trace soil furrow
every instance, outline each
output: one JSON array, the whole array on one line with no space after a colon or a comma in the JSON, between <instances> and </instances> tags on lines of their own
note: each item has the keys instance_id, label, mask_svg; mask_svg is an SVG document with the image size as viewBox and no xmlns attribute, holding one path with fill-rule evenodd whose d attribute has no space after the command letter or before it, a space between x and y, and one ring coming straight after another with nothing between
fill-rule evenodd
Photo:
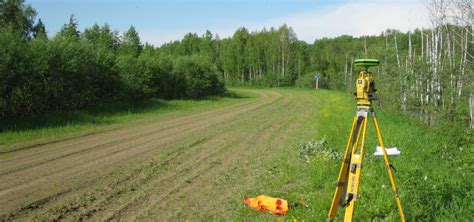
<instances>
[{"instance_id":1,"label":"soil furrow","mask_svg":"<svg viewBox=\"0 0 474 222\"><path fill-rule=\"evenodd\" d=\"M90 147L93 142L97 147L108 142L115 142L135 137L138 135L142 136L146 131L144 130L152 130L154 132L187 124L191 120L195 121L210 118L208 117L217 116L223 113L229 112L233 110L240 110L242 107L257 106L263 103L272 102L263 100L269 95L262 93L260 99L242 104L235 105L216 110L214 110L182 117L176 119L157 121L142 121L138 124L134 123L127 127L115 127L114 130L110 130L102 133L96 133L79 138L67 139L61 141L57 141L53 144L47 144L50 146L40 147L34 150L18 150L19 153L11 154L5 154L1 155L0 172L3 172L6 168L3 166L13 167L28 161L40 160L44 160L45 156L52 155L57 156L69 152L71 147L76 149L84 147ZM61 148L60 151L56 149Z\"/></svg>"},{"instance_id":2,"label":"soil furrow","mask_svg":"<svg viewBox=\"0 0 474 222\"><path fill-rule=\"evenodd\" d=\"M236 151L240 151L241 155L229 155L227 161L221 165L212 172L201 175L191 184L185 184L172 191L175 192L179 191L180 195L169 195L158 198L150 204L138 215L142 218L154 217L158 216L165 220L170 220L185 219L182 214L190 208L200 209L199 213L204 207L211 211L219 210L220 205L225 204L227 199L239 200L243 197L236 194L239 190L230 191L229 187L236 187L236 183L226 183L225 185L217 186L212 182L217 178L216 175L227 173L229 169L234 172L245 172L242 177L258 178L260 174L265 173L267 169L262 168L264 160L274 152L278 152L277 150L273 150L271 144L275 143L279 143L286 140L290 132L288 129L296 130L298 126L289 128L290 125L295 124L295 118L288 118L283 111L277 117L280 121L276 124L272 125L257 137L257 139L243 142L239 144L234 144L232 150ZM233 178L233 182L239 181L237 187L241 188L246 186L247 181L243 178ZM212 203L201 203L202 199L212 199ZM298 106L291 106L293 111L298 110ZM136 218L134 214L128 214L133 216L132 220ZM179 218L172 217L179 214ZM203 194L207 190L208 195ZM195 189L199 187L199 192ZM192 201L182 201L184 200L194 200ZM293 103L286 106L290 107ZM271 141L269 146L268 141ZM261 157L256 159L254 157ZM214 196L216 193L220 194Z\"/></svg>"},{"instance_id":3,"label":"soil furrow","mask_svg":"<svg viewBox=\"0 0 474 222\"><path fill-rule=\"evenodd\" d=\"M88 160L84 157L92 156L88 153L83 154L84 150L94 152L95 156L88 162L97 160L96 156L102 153L105 157L110 152L116 153L119 151L126 150L131 147L146 144L146 142L153 142L153 140L157 140L167 136L172 136L177 133L182 134L186 133L186 130L192 130L197 127L201 127L202 128L214 124L214 119L205 118L207 119L199 119L193 122L174 127L170 127L168 131L154 130L150 133L146 132L134 138L129 138L125 143L123 140L113 141L109 143L100 145L95 145L90 148L83 148L82 151L76 151L74 154L82 154L80 155L74 155L75 161L71 161L71 157L61 161L43 161L43 164L56 164L48 168L53 168L59 171L67 169L68 164L63 163L66 162L70 162L74 165L69 167L70 168L76 165L82 165ZM216 121L223 121L221 120L227 118L246 110L240 110L236 111L230 111L220 116ZM0 180L3 186L0 186L0 190L4 189L7 181L14 186L12 178L10 177L3 177ZM41 174L42 170L37 170L37 177L43 177L47 175ZM14 178L24 178L20 175L16 174L11 176ZM29 167L20 167L21 169L25 170ZM49 170L48 174L55 173L50 171ZM29 173L32 171L25 171L25 173ZM143 140L148 140L150 141L143 142ZM54 160L58 160L63 158L53 159ZM73 154L70 154L66 156L72 156ZM22 171L18 169L14 171ZM66 168L60 168L61 166ZM0 191L0 197L2 192Z\"/></svg>"},{"instance_id":4,"label":"soil furrow","mask_svg":"<svg viewBox=\"0 0 474 222\"><path fill-rule=\"evenodd\" d=\"M144 120L133 123L112 126L101 131L54 141L12 152L0 154L0 220L136 220L158 218L163 221L205 218L217 211L226 219L232 219L231 212L224 212L242 198L242 192L256 182L256 178L266 173L273 157L286 154L283 146L314 111L314 107L308 108L314 101L314 97L309 94L287 93L283 90L246 90L259 95L258 99L213 110ZM228 198L233 199L231 203L225 203Z\"/></svg>"},{"instance_id":5,"label":"soil furrow","mask_svg":"<svg viewBox=\"0 0 474 222\"><path fill-rule=\"evenodd\" d=\"M248 147L253 150L251 146L258 146L258 141L266 141L267 137L274 131L280 128L279 123L275 122L275 117L267 118L264 114L271 112L278 112L278 110L283 109L289 105L291 101L287 98L279 104L274 104L255 116L244 121L244 124L252 124L253 133L241 134L238 129L226 133L230 135L234 135L234 140L225 140L216 145L208 144L206 149L213 150L217 149L221 150L220 156L214 156L215 152L208 155L207 158L220 159L219 164L211 168L207 168L210 161L188 161L196 166L188 172L182 171L164 178L155 178L155 182L150 185L144 193L149 193L153 189L152 195L144 195L145 199L136 199L133 203L129 203L126 208L121 210L112 218L122 218L126 216L134 215L133 212L146 212L150 206L154 206L158 202L165 202L172 195L188 186L193 186L196 178L203 178L207 175L215 175L225 169L229 169L228 164L233 159L238 158L240 159L244 156L248 156L251 152L247 152L250 150L242 150L243 147ZM228 152L235 152L240 154L238 155ZM283 115L276 118L283 118ZM123 210L128 210L128 212L123 212ZM199 170L203 168L206 170Z\"/></svg>"},{"instance_id":6,"label":"soil furrow","mask_svg":"<svg viewBox=\"0 0 474 222\"><path fill-rule=\"evenodd\" d=\"M248 111L271 102L273 100L263 101L259 100L256 102L250 103L235 110L224 109L223 114L216 112L212 112L203 116L203 117L192 122L191 127L188 126L191 124L186 124L187 128L179 127L169 135L169 141L164 139L161 132L154 131L158 135L148 134L145 137L153 135L153 139L151 139L143 144L138 144L139 148L138 151L121 153L120 147L134 147L129 144L121 144L114 146L110 153L104 152L104 155L97 157L101 150L89 149L92 153L88 156L81 157L82 152L78 152L49 162L57 162L62 159L67 162L75 163L54 173L55 167L58 167L62 164L42 164L31 167L35 170L31 170L40 174L37 180L31 180L32 175L28 175L29 172L22 175L18 172L27 172L25 169L16 171L5 177L5 175L0 176L1 181L10 181L11 178L26 178L17 180L14 188L5 189L0 192L2 199L1 205L17 206L19 207L29 205L25 202L33 203L39 200L45 199L49 196L54 196L61 192L50 188L61 187L58 185L70 179L69 184L75 184L81 181L88 181L88 176L92 180L100 174L96 169L107 167L112 162L121 161L125 159L133 159L134 155L144 155L150 150L157 146L163 146L176 140L178 132L180 136L184 137L188 134L207 128L214 124L224 121L240 113ZM22 194L29 197L29 201L18 201L17 197ZM147 144L151 143L158 140L161 144L153 146ZM279 94L271 93L274 99L278 98ZM84 157L92 157L88 162L84 162ZM54 172L49 174L41 174L41 172L50 172ZM131 132L137 132L132 127ZM11 198L5 198L9 193ZM18 203L13 205L12 201ZM24 152L24 149L18 153ZM8 153L9 156L14 153ZM263 97L267 97L266 93ZM4 213L0 212L0 215Z\"/></svg>"}]
</instances>

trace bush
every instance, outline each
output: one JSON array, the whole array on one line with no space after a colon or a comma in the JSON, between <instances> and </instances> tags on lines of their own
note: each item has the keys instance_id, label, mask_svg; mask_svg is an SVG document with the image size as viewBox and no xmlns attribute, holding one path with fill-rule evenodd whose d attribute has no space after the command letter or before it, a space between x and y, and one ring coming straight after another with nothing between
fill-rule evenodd
<instances>
[{"instance_id":1,"label":"bush","mask_svg":"<svg viewBox=\"0 0 474 222\"><path fill-rule=\"evenodd\" d=\"M159 55L154 47L147 46L138 53L120 49L113 44L103 44L99 41L95 41L89 32L88 38L81 36L74 28L74 23L69 23L70 32L62 31L50 41L46 36L41 36L35 39L23 39L21 33L11 28L0 31L0 119L16 118L54 111L64 111L119 100L129 100L138 101L156 97L168 99L181 98L201 98L206 96L222 94L225 90L223 83L220 79L216 66L203 57L167 57ZM113 37L113 33L105 32L106 37Z\"/></svg>"},{"instance_id":2,"label":"bush","mask_svg":"<svg viewBox=\"0 0 474 222\"><path fill-rule=\"evenodd\" d=\"M206 96L213 95L221 94L225 91L223 82L219 78L218 72L216 66L207 60L201 57L194 57L183 57L179 58L175 64L174 71L174 75L180 75L184 76L184 83L185 89L181 97L194 98L201 98Z\"/></svg>"},{"instance_id":3,"label":"bush","mask_svg":"<svg viewBox=\"0 0 474 222\"><path fill-rule=\"evenodd\" d=\"M31 82L29 70L31 66L28 61L28 48L26 42L22 41L20 33L19 33L10 28L0 32L0 96L1 94L0 103L1 117L12 115L15 113L21 113L24 111L30 110L34 107L28 102L32 94L32 88L27 84Z\"/></svg>"}]
</instances>

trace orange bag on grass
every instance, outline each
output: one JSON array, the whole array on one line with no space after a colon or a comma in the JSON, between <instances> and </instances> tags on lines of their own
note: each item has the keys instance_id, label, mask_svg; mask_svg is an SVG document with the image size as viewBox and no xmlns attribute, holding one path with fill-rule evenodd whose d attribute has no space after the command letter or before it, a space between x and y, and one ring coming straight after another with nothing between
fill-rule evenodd
<instances>
[{"instance_id":1,"label":"orange bag on grass","mask_svg":"<svg viewBox=\"0 0 474 222\"><path fill-rule=\"evenodd\" d=\"M283 215L285 215L288 211L288 203L285 199L275 198L263 195L260 195L255 198L251 198L247 197L244 198L244 203L248 205L250 207L257 210L262 211L269 211L274 214Z\"/></svg>"}]
</instances>

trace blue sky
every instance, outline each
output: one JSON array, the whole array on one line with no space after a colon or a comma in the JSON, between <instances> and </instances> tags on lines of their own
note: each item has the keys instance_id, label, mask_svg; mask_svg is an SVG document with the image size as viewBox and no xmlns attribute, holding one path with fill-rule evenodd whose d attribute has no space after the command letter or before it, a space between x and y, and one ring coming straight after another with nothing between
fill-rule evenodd
<instances>
[{"instance_id":1,"label":"blue sky","mask_svg":"<svg viewBox=\"0 0 474 222\"><path fill-rule=\"evenodd\" d=\"M292 26L299 39L310 42L323 37L333 37L344 34L348 34L358 36L363 35L378 34L387 28L394 28L405 31L419 27L425 27L429 25L426 8L421 1L411 0L392 1L384 0L279 0L177 0L88 0L25 0L37 10L38 16L45 24L49 35L54 35L69 18L72 13L78 21L80 30L91 26L95 23L102 24L106 23L121 33L127 30L130 25L134 25L140 33L142 41L157 45L170 41L179 39L188 32L204 33L207 29L224 37L231 36L235 29L243 26L253 30L260 30L265 27L275 27L285 24Z\"/></svg>"}]
</instances>

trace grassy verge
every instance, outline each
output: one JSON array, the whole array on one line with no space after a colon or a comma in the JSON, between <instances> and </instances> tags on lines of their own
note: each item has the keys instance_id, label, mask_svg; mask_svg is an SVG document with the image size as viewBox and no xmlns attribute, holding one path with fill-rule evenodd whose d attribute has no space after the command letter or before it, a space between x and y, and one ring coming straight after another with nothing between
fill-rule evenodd
<instances>
[{"instance_id":1,"label":"grassy verge","mask_svg":"<svg viewBox=\"0 0 474 222\"><path fill-rule=\"evenodd\" d=\"M135 121L183 115L183 114L214 109L252 100L256 98L256 94L246 91L233 89L228 91L225 95L216 97L210 97L199 100L167 100L154 99L142 102L122 102L93 107L87 108L81 110L47 114L34 117L17 120L5 120L0 127L0 153L14 150L21 146L64 138L65 137L97 132L116 125Z\"/></svg>"},{"instance_id":2,"label":"grassy verge","mask_svg":"<svg viewBox=\"0 0 474 222\"><path fill-rule=\"evenodd\" d=\"M458 126L442 126L435 128L427 126L415 119L401 115L396 112L375 107L377 112L386 147L398 147L402 156L390 158L396 169L395 176L406 218L410 221L473 221L472 186L472 158L473 146L472 133ZM342 154L355 112L355 103L351 96L346 93L320 90L312 93L316 97L315 102L319 107L314 119L309 119L302 128L299 135L293 135L292 141L287 141L288 151L272 161L279 163L278 173L271 173L260 179L265 185L258 185L247 193L258 194L266 189L268 195L272 195L288 199L293 203L303 200L308 207L298 206L290 210L288 216L278 217L251 211L243 205L235 219L244 220L286 220L325 221L334 191L341 160L321 153L312 156L309 163L299 156L297 144L308 143L306 135L311 135L315 139L327 138L330 148ZM398 213L390 186L388 177L382 158L371 156L377 144L375 130L371 121L368 130L366 150L361 179L361 198L356 205L355 217L356 221L399 221ZM344 209L340 209L337 219L341 220Z\"/></svg>"},{"instance_id":3,"label":"grassy verge","mask_svg":"<svg viewBox=\"0 0 474 222\"><path fill-rule=\"evenodd\" d=\"M472 171L467 164L469 155L472 151L472 131L468 132L460 126L451 125L434 128L427 126L415 119L401 115L393 111L380 109L376 107L382 132L387 147L398 147L402 152L401 156L390 158L396 169L395 175L400 195L407 219L411 221L429 220L452 221L472 221L472 213L473 205L471 201L472 197ZM364 163L361 180L362 185L361 189L362 197L357 205L356 218L363 219L398 220L398 213L390 187L387 173L382 158L371 156L377 143L374 125L370 123L368 133L367 154ZM319 119L320 129L320 136L327 135L330 145L342 152L344 148L354 112L353 106L354 102L350 96L340 93L321 91L320 96L330 98L321 102L321 114ZM313 177L314 183L324 183L323 189L329 191L334 189L332 183L337 176L340 162L317 158L314 162L314 172L321 165L327 166L328 170L318 173L317 178ZM324 196L325 202L329 202L332 197L332 191ZM326 176L332 178L327 181Z\"/></svg>"}]
</instances>

